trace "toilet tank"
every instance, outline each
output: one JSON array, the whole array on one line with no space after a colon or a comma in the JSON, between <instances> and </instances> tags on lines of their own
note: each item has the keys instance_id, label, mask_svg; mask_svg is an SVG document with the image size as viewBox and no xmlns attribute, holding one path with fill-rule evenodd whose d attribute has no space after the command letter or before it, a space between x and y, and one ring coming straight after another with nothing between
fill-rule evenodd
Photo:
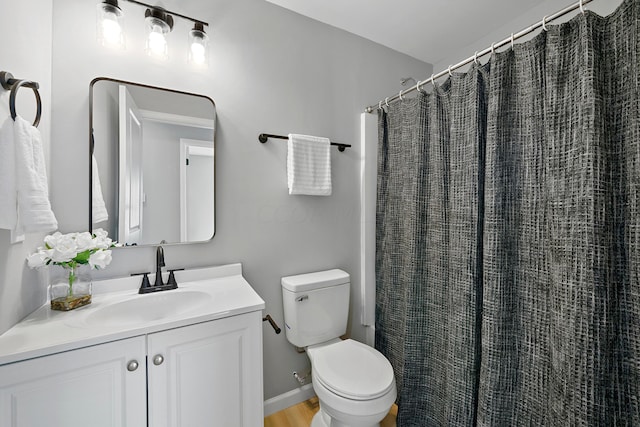
<instances>
[{"instance_id":1,"label":"toilet tank","mask_svg":"<svg viewBox=\"0 0 640 427\"><path fill-rule=\"evenodd\" d=\"M288 341L299 348L324 342L345 335L348 321L350 277L348 273L338 269L329 270L292 276L283 277L281 281L283 298L285 329Z\"/></svg>"}]
</instances>

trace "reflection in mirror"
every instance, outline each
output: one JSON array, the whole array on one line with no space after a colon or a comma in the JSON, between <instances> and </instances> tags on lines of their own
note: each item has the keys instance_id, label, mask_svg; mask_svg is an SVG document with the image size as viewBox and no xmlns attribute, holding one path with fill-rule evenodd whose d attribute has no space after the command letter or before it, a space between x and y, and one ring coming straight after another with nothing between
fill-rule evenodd
<instances>
[{"instance_id":1,"label":"reflection in mirror","mask_svg":"<svg viewBox=\"0 0 640 427\"><path fill-rule=\"evenodd\" d=\"M204 241L213 238L215 230L214 154L215 106L209 97L104 78L97 78L90 85L91 172L89 229L103 228L121 244L132 245Z\"/></svg>"}]
</instances>

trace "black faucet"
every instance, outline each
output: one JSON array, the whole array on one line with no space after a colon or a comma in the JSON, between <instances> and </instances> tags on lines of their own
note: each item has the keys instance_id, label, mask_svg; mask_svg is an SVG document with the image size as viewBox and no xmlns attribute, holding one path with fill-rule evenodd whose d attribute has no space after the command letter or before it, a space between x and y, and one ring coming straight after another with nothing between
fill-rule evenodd
<instances>
[{"instance_id":1,"label":"black faucet","mask_svg":"<svg viewBox=\"0 0 640 427\"><path fill-rule=\"evenodd\" d=\"M143 294L148 293L173 289L177 289L178 287L175 277L174 271L184 270L182 269L175 269L169 270L169 277L166 285L163 281L162 276L162 267L165 267L164 254L163 247L158 245L156 253L156 272L155 281L153 285L150 284L148 277L149 272L131 274L134 275L144 275L139 291L139 294Z\"/></svg>"}]
</instances>

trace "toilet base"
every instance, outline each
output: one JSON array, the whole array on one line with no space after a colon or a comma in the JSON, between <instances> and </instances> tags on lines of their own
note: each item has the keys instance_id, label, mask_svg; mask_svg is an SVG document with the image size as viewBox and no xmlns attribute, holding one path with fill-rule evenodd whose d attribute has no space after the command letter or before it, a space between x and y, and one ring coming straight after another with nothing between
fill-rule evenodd
<instances>
[{"instance_id":1,"label":"toilet base","mask_svg":"<svg viewBox=\"0 0 640 427\"><path fill-rule=\"evenodd\" d=\"M313 418L311 421L311 427L352 427L354 426L349 426L340 422L336 420L332 420L330 416L325 412L321 409L313 416ZM361 427L380 427L380 423L376 423L374 424L370 424L366 426Z\"/></svg>"},{"instance_id":2,"label":"toilet base","mask_svg":"<svg viewBox=\"0 0 640 427\"><path fill-rule=\"evenodd\" d=\"M312 420L311 427L353 427L355 426L342 423L335 419L332 419L321 407L319 411L315 414ZM380 423L373 423L375 424L358 425L357 427L380 427Z\"/></svg>"},{"instance_id":3,"label":"toilet base","mask_svg":"<svg viewBox=\"0 0 640 427\"><path fill-rule=\"evenodd\" d=\"M318 411L314 416L312 420L311 425L310 427L329 427L329 426L325 421L323 418L323 415L327 415L322 412L323 411Z\"/></svg>"}]
</instances>

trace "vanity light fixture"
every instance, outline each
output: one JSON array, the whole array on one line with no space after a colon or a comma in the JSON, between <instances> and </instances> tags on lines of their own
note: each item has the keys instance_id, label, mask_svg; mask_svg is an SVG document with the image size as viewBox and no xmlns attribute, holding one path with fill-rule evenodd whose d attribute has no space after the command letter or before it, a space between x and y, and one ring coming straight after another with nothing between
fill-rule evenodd
<instances>
[{"instance_id":1,"label":"vanity light fixture","mask_svg":"<svg viewBox=\"0 0 640 427\"><path fill-rule=\"evenodd\" d=\"M201 22L196 22L193 29L189 33L189 45L188 62L200 66L208 66L208 42L209 38L204 29L204 24Z\"/></svg>"},{"instance_id":2,"label":"vanity light fixture","mask_svg":"<svg viewBox=\"0 0 640 427\"><path fill-rule=\"evenodd\" d=\"M147 8L145 12L145 16L147 36L146 45L146 51L148 55L164 59L168 59L168 48L165 34L168 34L173 28L173 17L163 9L158 7Z\"/></svg>"},{"instance_id":3,"label":"vanity light fixture","mask_svg":"<svg viewBox=\"0 0 640 427\"><path fill-rule=\"evenodd\" d=\"M203 27L210 25L203 21L173 12L158 6L151 5L135 0L121 0L146 7L145 14L145 23L147 36L145 50L148 55L159 58L167 59L169 50L167 36L172 30L174 25L174 17L178 17L195 23L193 29L189 31L188 38L189 44L187 56L188 62L198 66L208 66L209 38ZM124 48L125 44L124 32L122 24L123 12L118 4L118 0L99 0L97 32L99 43L105 46L113 46Z\"/></svg>"},{"instance_id":4,"label":"vanity light fixture","mask_svg":"<svg viewBox=\"0 0 640 427\"><path fill-rule=\"evenodd\" d=\"M122 29L123 17L123 13L116 0L104 0L99 3L97 9L98 18L97 23L97 33L98 41L101 45L114 48L121 49L125 48L125 43L124 34Z\"/></svg>"}]
</instances>

